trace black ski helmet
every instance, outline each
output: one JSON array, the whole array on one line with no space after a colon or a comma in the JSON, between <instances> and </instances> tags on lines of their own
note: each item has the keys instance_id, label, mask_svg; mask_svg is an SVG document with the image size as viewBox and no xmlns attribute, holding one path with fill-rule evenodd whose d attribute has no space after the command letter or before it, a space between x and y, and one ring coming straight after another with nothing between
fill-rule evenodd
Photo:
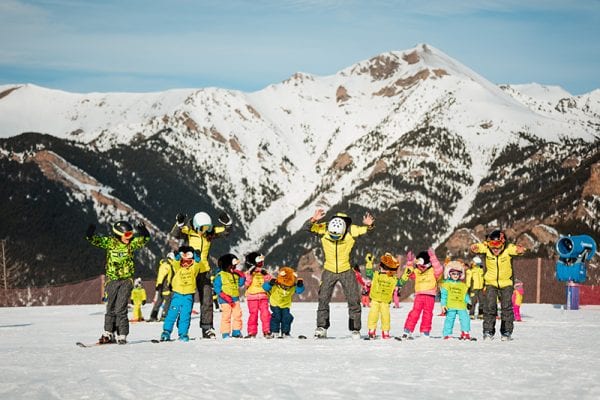
<instances>
[{"instance_id":1,"label":"black ski helmet","mask_svg":"<svg viewBox=\"0 0 600 400\"><path fill-rule=\"evenodd\" d=\"M416 255L415 264L418 265L430 266L431 264L430 257L427 251L422 251Z\"/></svg>"},{"instance_id":2,"label":"black ski helmet","mask_svg":"<svg viewBox=\"0 0 600 400\"><path fill-rule=\"evenodd\" d=\"M249 267L256 266L264 261L264 257L261 253L257 252L252 252L248 254L247 254L245 258L245 265Z\"/></svg>"},{"instance_id":3,"label":"black ski helmet","mask_svg":"<svg viewBox=\"0 0 600 400\"><path fill-rule=\"evenodd\" d=\"M123 238L123 237L127 239L131 238L133 235L133 228L131 224L126 221L120 220L122 221L115 222L112 226L112 230L115 236L119 238Z\"/></svg>"},{"instance_id":4,"label":"black ski helmet","mask_svg":"<svg viewBox=\"0 0 600 400\"><path fill-rule=\"evenodd\" d=\"M233 254L225 254L218 259L218 266L221 270L226 271L233 267L233 268L240 263L240 260Z\"/></svg>"}]
</instances>

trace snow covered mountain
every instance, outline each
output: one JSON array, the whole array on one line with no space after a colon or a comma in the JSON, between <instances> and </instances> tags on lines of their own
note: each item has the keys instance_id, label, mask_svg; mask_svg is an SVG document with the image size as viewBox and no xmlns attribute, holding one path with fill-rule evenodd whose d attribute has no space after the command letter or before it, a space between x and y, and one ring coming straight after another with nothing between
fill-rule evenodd
<instances>
[{"instance_id":1,"label":"snow covered mountain","mask_svg":"<svg viewBox=\"0 0 600 400\"><path fill-rule=\"evenodd\" d=\"M2 218L1 237L11 237L15 245L31 235L32 211L55 236L56 243L67 239L66 234L81 235L90 220L106 224L117 215L132 215L147 222L158 239L144 257L147 274L167 247L165 234L178 211L188 212L226 210L234 216L236 230L228 242L217 245L217 252L230 249L241 254L258 248L269 254L272 262L296 265L312 261L318 246L302 228L316 207L346 211L358 222L366 210L377 216L377 229L357 246L357 264L366 251L421 249L433 244L460 255L466 243L492 226L501 225L537 252L566 229L580 229L598 236L600 201L600 90L576 97L560 88L537 85L495 85L439 50L424 44L405 51L384 53L323 78L298 72L287 80L251 94L213 88L172 90L158 93L68 93L27 84L0 86L0 158L2 169ZM85 244L77 243L75 253L96 258L98 253L78 249ZM55 227L67 213L68 229ZM37 248L38 259L51 256ZM47 220L47 210L61 211ZM41 186L47 192L35 196ZM34 259L22 261L31 267Z\"/></svg>"}]
</instances>

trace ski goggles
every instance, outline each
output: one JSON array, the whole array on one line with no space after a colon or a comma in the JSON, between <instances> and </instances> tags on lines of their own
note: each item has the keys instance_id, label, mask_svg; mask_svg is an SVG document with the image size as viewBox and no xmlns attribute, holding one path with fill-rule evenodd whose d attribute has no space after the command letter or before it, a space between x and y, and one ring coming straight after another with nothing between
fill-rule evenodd
<instances>
[{"instance_id":1,"label":"ski goggles","mask_svg":"<svg viewBox=\"0 0 600 400\"><path fill-rule=\"evenodd\" d=\"M128 240L132 238L134 234L134 232L132 231L127 231L123 233L122 233L121 237Z\"/></svg>"},{"instance_id":2,"label":"ski goggles","mask_svg":"<svg viewBox=\"0 0 600 400\"><path fill-rule=\"evenodd\" d=\"M212 230L213 225L202 225L200 228L200 232L204 233L209 231Z\"/></svg>"},{"instance_id":3,"label":"ski goggles","mask_svg":"<svg viewBox=\"0 0 600 400\"><path fill-rule=\"evenodd\" d=\"M500 240L488 240L487 243L488 247L495 249L498 249L503 247L504 245L504 241Z\"/></svg>"}]
</instances>

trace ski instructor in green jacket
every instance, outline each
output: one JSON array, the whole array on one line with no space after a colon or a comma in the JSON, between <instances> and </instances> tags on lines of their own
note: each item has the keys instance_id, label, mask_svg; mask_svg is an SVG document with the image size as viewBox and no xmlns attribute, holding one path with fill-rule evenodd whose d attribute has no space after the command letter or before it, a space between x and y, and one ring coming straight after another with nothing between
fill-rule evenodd
<instances>
[{"instance_id":1,"label":"ski instructor in green jacket","mask_svg":"<svg viewBox=\"0 0 600 400\"><path fill-rule=\"evenodd\" d=\"M321 237L325 260L318 294L317 327L315 331L315 338L327 338L327 330L330 325L330 310L329 306L335 285L339 280L348 303L349 323L349 329L353 338L360 338L361 318L360 289L350 262L350 254L357 237L365 234L374 228L374 217L368 212L363 216L363 226L354 225L351 220L346 214L340 213L335 214L328 222L318 223L325 215L325 210L317 209L309 221L309 231Z\"/></svg>"},{"instance_id":2,"label":"ski instructor in green jacket","mask_svg":"<svg viewBox=\"0 0 600 400\"><path fill-rule=\"evenodd\" d=\"M135 273L134 258L134 251L143 248L151 237L143 222L136 226L139 236L134 237L133 227L127 221L118 221L112 225L113 236L102 236L94 234L96 227L91 223L86 232L86 238L92 245L106 250L106 273L107 281L105 285L105 290L107 301L104 325L104 332L99 340L99 344L115 343L126 344L126 338L129 332L129 322L127 314L127 308L133 287L133 277ZM113 333L116 328L116 339Z\"/></svg>"}]
</instances>

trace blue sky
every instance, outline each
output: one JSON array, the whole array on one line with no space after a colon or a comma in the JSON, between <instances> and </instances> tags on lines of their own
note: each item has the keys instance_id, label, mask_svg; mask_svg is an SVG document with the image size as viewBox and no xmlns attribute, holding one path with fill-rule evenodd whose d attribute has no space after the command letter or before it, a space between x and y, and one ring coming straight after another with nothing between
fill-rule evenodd
<instances>
[{"instance_id":1,"label":"blue sky","mask_svg":"<svg viewBox=\"0 0 600 400\"><path fill-rule=\"evenodd\" d=\"M580 94L600 88L600 0L472 0L344 0L168 0L100 0L96 1L56 0L0 0L0 84L28 83L75 92L145 92L181 88L219 87L247 91L259 90L272 83L277 83L300 71L323 76L332 74L355 63L387 51L408 49L425 42L441 50L495 83L537 83L560 86L574 94Z\"/></svg>"}]
</instances>

